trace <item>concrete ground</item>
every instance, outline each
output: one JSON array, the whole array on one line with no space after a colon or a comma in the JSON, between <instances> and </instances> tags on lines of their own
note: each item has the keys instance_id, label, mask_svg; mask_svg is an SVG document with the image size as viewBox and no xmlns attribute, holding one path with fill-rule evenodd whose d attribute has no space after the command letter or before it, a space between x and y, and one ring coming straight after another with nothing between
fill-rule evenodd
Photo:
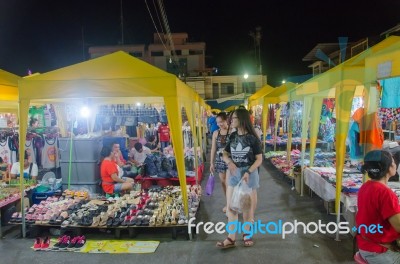
<instances>
[{"instance_id":1,"label":"concrete ground","mask_svg":"<svg viewBox=\"0 0 400 264\"><path fill-rule=\"evenodd\" d=\"M289 235L286 239L282 239L280 235L255 234L254 238L255 246L247 248L243 247L243 242L238 239L236 248L222 250L215 247L216 242L221 240L226 236L218 233L207 235L204 231L189 241L182 235L178 235L177 239L173 240L170 233L162 230L139 233L135 240L157 240L162 241L155 253L149 254L87 254L68 252L35 252L30 248L33 244L33 239L26 239L18 238L18 232L9 232L0 242L0 263L8 264L15 263L42 263L58 263L159 263L259 263L354 263L352 256L352 238L349 234L341 236L341 241L335 241L334 235L312 234ZM291 183L266 160L260 170L260 187L258 197L258 206L255 217L265 223L269 221L291 221L298 220L306 223L321 220L325 223L335 221L335 216L327 214L322 201L317 197L301 196L291 189ZM224 200L219 180L216 176L216 184L213 196L202 196L198 221L211 221L215 223L221 221L227 221L222 211ZM114 239L113 235L101 232L87 234L88 238ZM201 184L205 187L208 173ZM127 234L122 233L122 238L129 239Z\"/></svg>"}]
</instances>

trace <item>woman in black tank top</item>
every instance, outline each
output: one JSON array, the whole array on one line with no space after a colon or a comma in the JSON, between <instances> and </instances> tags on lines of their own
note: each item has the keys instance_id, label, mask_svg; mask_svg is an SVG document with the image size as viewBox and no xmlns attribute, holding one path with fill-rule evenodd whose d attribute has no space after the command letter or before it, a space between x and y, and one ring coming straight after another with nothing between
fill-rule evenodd
<instances>
[{"instance_id":1,"label":"woman in black tank top","mask_svg":"<svg viewBox=\"0 0 400 264\"><path fill-rule=\"evenodd\" d=\"M227 120L227 116L225 112L220 112L216 118L217 125L219 126L219 129L215 131L212 136L211 160L210 168L210 172L214 174L217 172L220 178L223 191L226 197L226 172L228 167L222 158L224 148L225 148L229 135L229 128ZM225 214L226 210L226 206L224 206L223 211Z\"/></svg>"}]
</instances>

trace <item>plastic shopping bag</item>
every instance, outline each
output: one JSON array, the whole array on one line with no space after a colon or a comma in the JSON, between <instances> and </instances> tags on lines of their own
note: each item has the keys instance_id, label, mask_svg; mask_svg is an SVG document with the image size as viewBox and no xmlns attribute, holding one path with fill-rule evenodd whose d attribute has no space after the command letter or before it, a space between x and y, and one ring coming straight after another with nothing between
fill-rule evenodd
<instances>
[{"instance_id":1,"label":"plastic shopping bag","mask_svg":"<svg viewBox=\"0 0 400 264\"><path fill-rule=\"evenodd\" d=\"M206 186L206 195L212 195L214 187L215 181L214 175L211 173L210 173Z\"/></svg>"},{"instance_id":2,"label":"plastic shopping bag","mask_svg":"<svg viewBox=\"0 0 400 264\"><path fill-rule=\"evenodd\" d=\"M234 186L233 193L231 199L230 208L238 213L241 213L250 209L251 205L251 196L252 190L244 180L243 182L243 177L235 187Z\"/></svg>"}]
</instances>

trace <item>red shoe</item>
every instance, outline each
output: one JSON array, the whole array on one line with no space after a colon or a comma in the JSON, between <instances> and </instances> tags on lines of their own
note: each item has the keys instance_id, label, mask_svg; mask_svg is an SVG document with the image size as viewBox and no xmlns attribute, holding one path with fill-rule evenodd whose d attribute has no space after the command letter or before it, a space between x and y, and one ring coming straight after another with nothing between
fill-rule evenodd
<instances>
[{"instance_id":1,"label":"red shoe","mask_svg":"<svg viewBox=\"0 0 400 264\"><path fill-rule=\"evenodd\" d=\"M45 237L41 244L41 248L43 251L43 249L45 250L49 248L50 244L50 239L49 237Z\"/></svg>"},{"instance_id":2,"label":"red shoe","mask_svg":"<svg viewBox=\"0 0 400 264\"><path fill-rule=\"evenodd\" d=\"M79 248L79 249L83 247L85 245L86 241L86 240L85 236L80 236L78 239L77 243L75 244L75 248Z\"/></svg>"},{"instance_id":3,"label":"red shoe","mask_svg":"<svg viewBox=\"0 0 400 264\"><path fill-rule=\"evenodd\" d=\"M41 250L41 247L42 241L40 237L37 237L35 240L33 248L35 250Z\"/></svg>"}]
</instances>

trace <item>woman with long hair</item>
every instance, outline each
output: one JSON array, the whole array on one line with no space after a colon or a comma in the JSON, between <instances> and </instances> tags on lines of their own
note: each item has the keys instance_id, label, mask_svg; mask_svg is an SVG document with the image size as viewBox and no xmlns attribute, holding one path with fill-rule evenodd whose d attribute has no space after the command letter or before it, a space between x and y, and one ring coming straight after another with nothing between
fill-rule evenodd
<instances>
[{"instance_id":1,"label":"woman with long hair","mask_svg":"<svg viewBox=\"0 0 400 264\"><path fill-rule=\"evenodd\" d=\"M229 173L227 190L227 204L228 224L238 220L238 213L230 208L229 204L233 193L233 189L242 178L252 190L250 197L251 204L249 210L243 210L243 218L244 222L250 223L254 221L254 210L257 200L257 188L259 188L259 179L258 168L262 163L262 153L260 141L251 123L249 112L244 108L240 108L235 110L231 117L231 127L237 130L231 133L229 140L224 150L223 159L228 166ZM235 239L236 235L233 231L234 225L229 225L229 235L224 241L218 242L216 246L223 249L235 246ZM249 247L254 245L250 231L243 234L244 247ZM246 224L246 230L249 231L250 226Z\"/></svg>"},{"instance_id":2,"label":"woman with long hair","mask_svg":"<svg viewBox=\"0 0 400 264\"><path fill-rule=\"evenodd\" d=\"M221 181L222 189L226 199L226 176L227 166L223 159L223 151L225 148L228 140L229 132L229 128L227 120L227 116L225 112L219 112L216 117L216 121L219 129L213 132L212 138L211 157L210 172L214 174L217 172ZM222 210L226 214L226 204Z\"/></svg>"},{"instance_id":3,"label":"woman with long hair","mask_svg":"<svg viewBox=\"0 0 400 264\"><path fill-rule=\"evenodd\" d=\"M394 160L389 152L381 150L374 150L367 153L364 158L364 164L362 167L362 172L367 173L371 180L364 183L359 190L357 202L358 206L358 211L356 217L356 226L358 227L357 242L360 256L368 263L400 263L400 256L396 241L399 237L400 229L400 209L399 200L395 193L388 186L388 180L396 174L396 165ZM375 229L373 233L371 227Z\"/></svg>"}]
</instances>

